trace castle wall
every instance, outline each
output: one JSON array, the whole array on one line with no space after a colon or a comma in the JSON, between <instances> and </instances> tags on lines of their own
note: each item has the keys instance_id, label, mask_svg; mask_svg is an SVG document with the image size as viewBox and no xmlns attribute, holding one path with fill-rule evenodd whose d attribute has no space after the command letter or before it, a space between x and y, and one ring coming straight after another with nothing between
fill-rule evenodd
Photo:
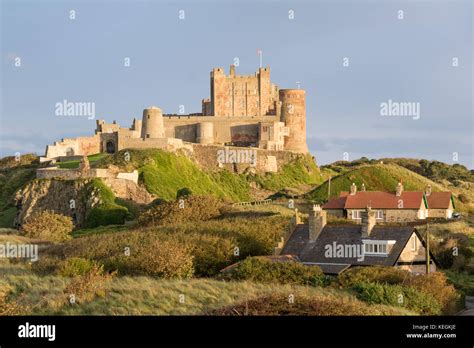
<instances>
[{"instance_id":1,"label":"castle wall","mask_svg":"<svg viewBox=\"0 0 474 348\"><path fill-rule=\"evenodd\" d=\"M165 116L163 118L166 137L182 139L184 141L198 143L197 136L199 133L198 123L211 123L213 130L213 138L214 142L219 144L232 143L236 144L247 143L251 143L257 145L259 141L259 122L267 122L269 123L278 121L277 116L245 117L227 117L201 116L183 116L179 117L173 116Z\"/></svg>"},{"instance_id":2,"label":"castle wall","mask_svg":"<svg viewBox=\"0 0 474 348\"><path fill-rule=\"evenodd\" d=\"M288 163L304 155L288 151L273 151L256 148L247 148L228 146L193 144L193 157L199 165L207 170L214 170L220 168L225 168L232 172L243 173L249 170L253 170L257 172L274 172L281 168ZM256 160L252 163L249 161L240 161L240 163L236 163L226 162L219 165L219 157L223 151L229 153L234 150L245 154L245 151L249 151L256 155ZM247 156L240 156L241 160L247 158Z\"/></svg>"},{"instance_id":3,"label":"castle wall","mask_svg":"<svg viewBox=\"0 0 474 348\"><path fill-rule=\"evenodd\" d=\"M62 156L75 156L90 155L95 154L100 152L100 136L96 134L96 135L89 137L66 138L59 142L56 142L52 145L47 145L46 150L45 157L50 158L54 158Z\"/></svg>"},{"instance_id":4,"label":"castle wall","mask_svg":"<svg viewBox=\"0 0 474 348\"><path fill-rule=\"evenodd\" d=\"M63 169L55 167L50 168L43 168L37 169L36 174L37 179L50 179L59 178L67 180L73 180L86 177L87 178L93 177L98 178L104 178L108 177L111 173L108 173L107 169L90 169L86 175L83 175L79 170Z\"/></svg>"},{"instance_id":5,"label":"castle wall","mask_svg":"<svg viewBox=\"0 0 474 348\"><path fill-rule=\"evenodd\" d=\"M118 149L118 151L129 148L130 149L138 149L157 148L171 150L175 150L184 147L182 139L164 138L147 139L137 138L139 139L130 138L120 142L120 146Z\"/></svg>"}]
</instances>

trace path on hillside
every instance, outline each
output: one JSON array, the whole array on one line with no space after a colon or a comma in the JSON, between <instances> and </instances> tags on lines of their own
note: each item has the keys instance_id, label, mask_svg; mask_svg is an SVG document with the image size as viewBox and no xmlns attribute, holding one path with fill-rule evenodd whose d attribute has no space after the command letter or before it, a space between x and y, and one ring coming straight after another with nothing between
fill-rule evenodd
<instances>
[{"instance_id":1,"label":"path on hillside","mask_svg":"<svg viewBox=\"0 0 474 348\"><path fill-rule=\"evenodd\" d=\"M465 303L466 309L458 314L458 315L469 316L474 316L474 296L466 296L465 299Z\"/></svg>"}]
</instances>

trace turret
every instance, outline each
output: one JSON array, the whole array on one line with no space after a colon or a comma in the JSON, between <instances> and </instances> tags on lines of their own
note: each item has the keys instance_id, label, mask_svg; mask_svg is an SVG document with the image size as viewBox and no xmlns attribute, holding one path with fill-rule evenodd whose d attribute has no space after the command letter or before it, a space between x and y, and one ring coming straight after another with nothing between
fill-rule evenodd
<instances>
[{"instance_id":1,"label":"turret","mask_svg":"<svg viewBox=\"0 0 474 348\"><path fill-rule=\"evenodd\" d=\"M145 139L150 138L165 138L162 110L158 108L153 106L143 110L143 112L141 137Z\"/></svg>"},{"instance_id":2,"label":"turret","mask_svg":"<svg viewBox=\"0 0 474 348\"><path fill-rule=\"evenodd\" d=\"M307 153L308 151L306 140L306 116L305 95L305 91L300 89L279 89L279 98L281 105L280 119L289 129L289 136L285 138L285 142L284 149L286 150L303 153Z\"/></svg>"}]
</instances>

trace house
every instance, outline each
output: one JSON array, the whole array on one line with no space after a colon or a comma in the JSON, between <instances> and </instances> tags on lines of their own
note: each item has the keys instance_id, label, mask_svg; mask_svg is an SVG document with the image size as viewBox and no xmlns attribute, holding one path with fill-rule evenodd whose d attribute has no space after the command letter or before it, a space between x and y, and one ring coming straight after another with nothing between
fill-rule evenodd
<instances>
[{"instance_id":1,"label":"house","mask_svg":"<svg viewBox=\"0 0 474 348\"><path fill-rule=\"evenodd\" d=\"M455 208L454 201L451 192L432 192L430 184L425 191L425 195L428 205L428 216L432 218L444 218L448 219L452 218L452 215Z\"/></svg>"},{"instance_id":2,"label":"house","mask_svg":"<svg viewBox=\"0 0 474 348\"><path fill-rule=\"evenodd\" d=\"M429 194L423 192L409 191L405 191L401 180L397 185L394 193L378 191L365 191L364 184L362 191L358 192L355 183L351 184L350 192L341 192L339 197L331 199L325 204L322 207L328 214L353 220L360 222L362 213L369 204L375 212L377 222L410 222L425 219L429 217L440 217L451 218L454 207L450 192L435 192L431 193L431 187L428 188Z\"/></svg>"},{"instance_id":3,"label":"house","mask_svg":"<svg viewBox=\"0 0 474 348\"><path fill-rule=\"evenodd\" d=\"M426 251L424 242L419 232L412 226L376 225L376 211L367 206L361 215L361 224L327 225L327 212L319 206L315 205L310 213L307 224L297 223L281 251L280 255L292 255L306 265L317 265L327 274L338 274L353 266L391 266L408 270L415 273L426 273ZM430 252L430 272L436 271L436 263Z\"/></svg>"}]
</instances>

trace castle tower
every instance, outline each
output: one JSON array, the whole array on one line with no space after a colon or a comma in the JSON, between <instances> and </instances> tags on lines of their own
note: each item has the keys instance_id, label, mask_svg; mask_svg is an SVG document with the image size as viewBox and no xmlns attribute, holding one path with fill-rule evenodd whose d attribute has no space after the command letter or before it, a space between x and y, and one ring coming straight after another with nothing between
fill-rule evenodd
<instances>
[{"instance_id":1,"label":"castle tower","mask_svg":"<svg viewBox=\"0 0 474 348\"><path fill-rule=\"evenodd\" d=\"M201 122L197 124L196 131L196 139L197 143L204 144L213 144L214 142L214 130L213 123L211 122Z\"/></svg>"},{"instance_id":2,"label":"castle tower","mask_svg":"<svg viewBox=\"0 0 474 348\"><path fill-rule=\"evenodd\" d=\"M143 112L141 137L145 139L150 138L164 138L165 136L163 118L162 111L158 108L153 106L143 110Z\"/></svg>"},{"instance_id":3,"label":"castle tower","mask_svg":"<svg viewBox=\"0 0 474 348\"><path fill-rule=\"evenodd\" d=\"M282 122L289 128L289 136L285 137L285 142L284 149L286 150L303 153L307 153L308 149L306 141L306 116L305 95L305 91L300 89L279 89L279 98L281 105L280 117Z\"/></svg>"}]
</instances>

